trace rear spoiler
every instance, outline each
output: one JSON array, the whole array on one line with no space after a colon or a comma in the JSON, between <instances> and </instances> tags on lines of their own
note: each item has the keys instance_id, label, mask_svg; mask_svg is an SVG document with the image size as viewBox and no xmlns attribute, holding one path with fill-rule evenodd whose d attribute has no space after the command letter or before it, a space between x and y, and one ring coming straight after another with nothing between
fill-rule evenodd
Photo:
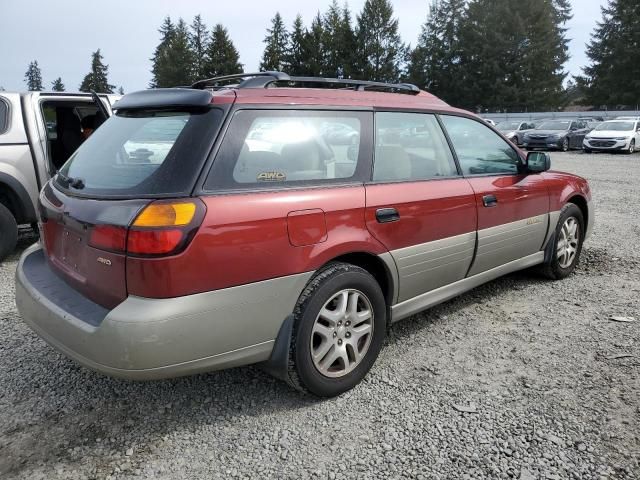
<instances>
[{"instance_id":1,"label":"rear spoiler","mask_svg":"<svg viewBox=\"0 0 640 480\"><path fill-rule=\"evenodd\" d=\"M131 93L124 96L114 104L112 108L116 110L150 109L157 108L199 107L204 107L210 104L212 100L212 92L205 90L198 90L183 88L168 88L164 89L153 89L140 91Z\"/></svg>"}]
</instances>

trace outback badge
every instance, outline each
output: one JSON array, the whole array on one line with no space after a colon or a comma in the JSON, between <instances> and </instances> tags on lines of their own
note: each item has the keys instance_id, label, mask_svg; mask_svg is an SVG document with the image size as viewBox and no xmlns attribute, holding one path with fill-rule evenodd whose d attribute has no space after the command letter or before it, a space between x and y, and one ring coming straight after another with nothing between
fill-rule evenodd
<instances>
[{"instance_id":1,"label":"outback badge","mask_svg":"<svg viewBox=\"0 0 640 480\"><path fill-rule=\"evenodd\" d=\"M111 260L102 257L98 257L97 260L99 262L107 266L111 266L112 264Z\"/></svg>"}]
</instances>

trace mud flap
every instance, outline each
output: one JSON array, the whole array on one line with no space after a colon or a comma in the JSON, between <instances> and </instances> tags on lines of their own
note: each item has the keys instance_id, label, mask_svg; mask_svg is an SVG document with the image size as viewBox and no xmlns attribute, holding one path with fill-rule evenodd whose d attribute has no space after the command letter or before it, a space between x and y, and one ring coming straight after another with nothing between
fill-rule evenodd
<instances>
[{"instance_id":1,"label":"mud flap","mask_svg":"<svg viewBox=\"0 0 640 480\"><path fill-rule=\"evenodd\" d=\"M294 321L293 315L288 315L282 324L278 333L270 358L266 361L258 365L263 370L276 378L285 382L291 386L295 386L291 382L289 378L288 372L289 354Z\"/></svg>"}]
</instances>

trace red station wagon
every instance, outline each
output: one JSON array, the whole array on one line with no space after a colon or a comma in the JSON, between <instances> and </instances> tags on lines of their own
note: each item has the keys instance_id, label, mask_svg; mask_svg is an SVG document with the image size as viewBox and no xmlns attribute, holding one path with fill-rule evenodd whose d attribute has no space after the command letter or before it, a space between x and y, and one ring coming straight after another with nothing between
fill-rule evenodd
<instances>
[{"instance_id":1,"label":"red station wagon","mask_svg":"<svg viewBox=\"0 0 640 480\"><path fill-rule=\"evenodd\" d=\"M126 95L113 107L117 112L88 139L40 192L41 241L24 252L17 269L16 302L25 322L52 346L84 365L107 374L134 379L158 379L256 363L301 390L321 396L337 395L355 386L373 366L391 324L505 274L537 265L554 280L572 273L594 222L589 183L577 176L551 171L547 153L531 152L527 156L476 115L452 107L412 85L289 76L278 71L206 79L189 88L149 90Z\"/></svg>"}]
</instances>

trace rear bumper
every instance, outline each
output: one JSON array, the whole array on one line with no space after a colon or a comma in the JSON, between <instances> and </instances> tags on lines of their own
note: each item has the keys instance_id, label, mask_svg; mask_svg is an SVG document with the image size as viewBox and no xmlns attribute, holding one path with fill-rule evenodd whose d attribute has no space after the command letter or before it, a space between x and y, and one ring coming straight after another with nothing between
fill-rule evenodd
<instances>
[{"instance_id":1,"label":"rear bumper","mask_svg":"<svg viewBox=\"0 0 640 480\"><path fill-rule=\"evenodd\" d=\"M173 377L261 362L268 360L281 324L292 311L299 296L312 273L299 274L216 291L174 298L152 299L131 296L112 310L108 311L85 299L73 299L73 291L51 273L40 246L34 245L23 253L16 274L16 303L23 320L40 336L59 351L83 365L112 376L143 380Z\"/></svg>"}]
</instances>

